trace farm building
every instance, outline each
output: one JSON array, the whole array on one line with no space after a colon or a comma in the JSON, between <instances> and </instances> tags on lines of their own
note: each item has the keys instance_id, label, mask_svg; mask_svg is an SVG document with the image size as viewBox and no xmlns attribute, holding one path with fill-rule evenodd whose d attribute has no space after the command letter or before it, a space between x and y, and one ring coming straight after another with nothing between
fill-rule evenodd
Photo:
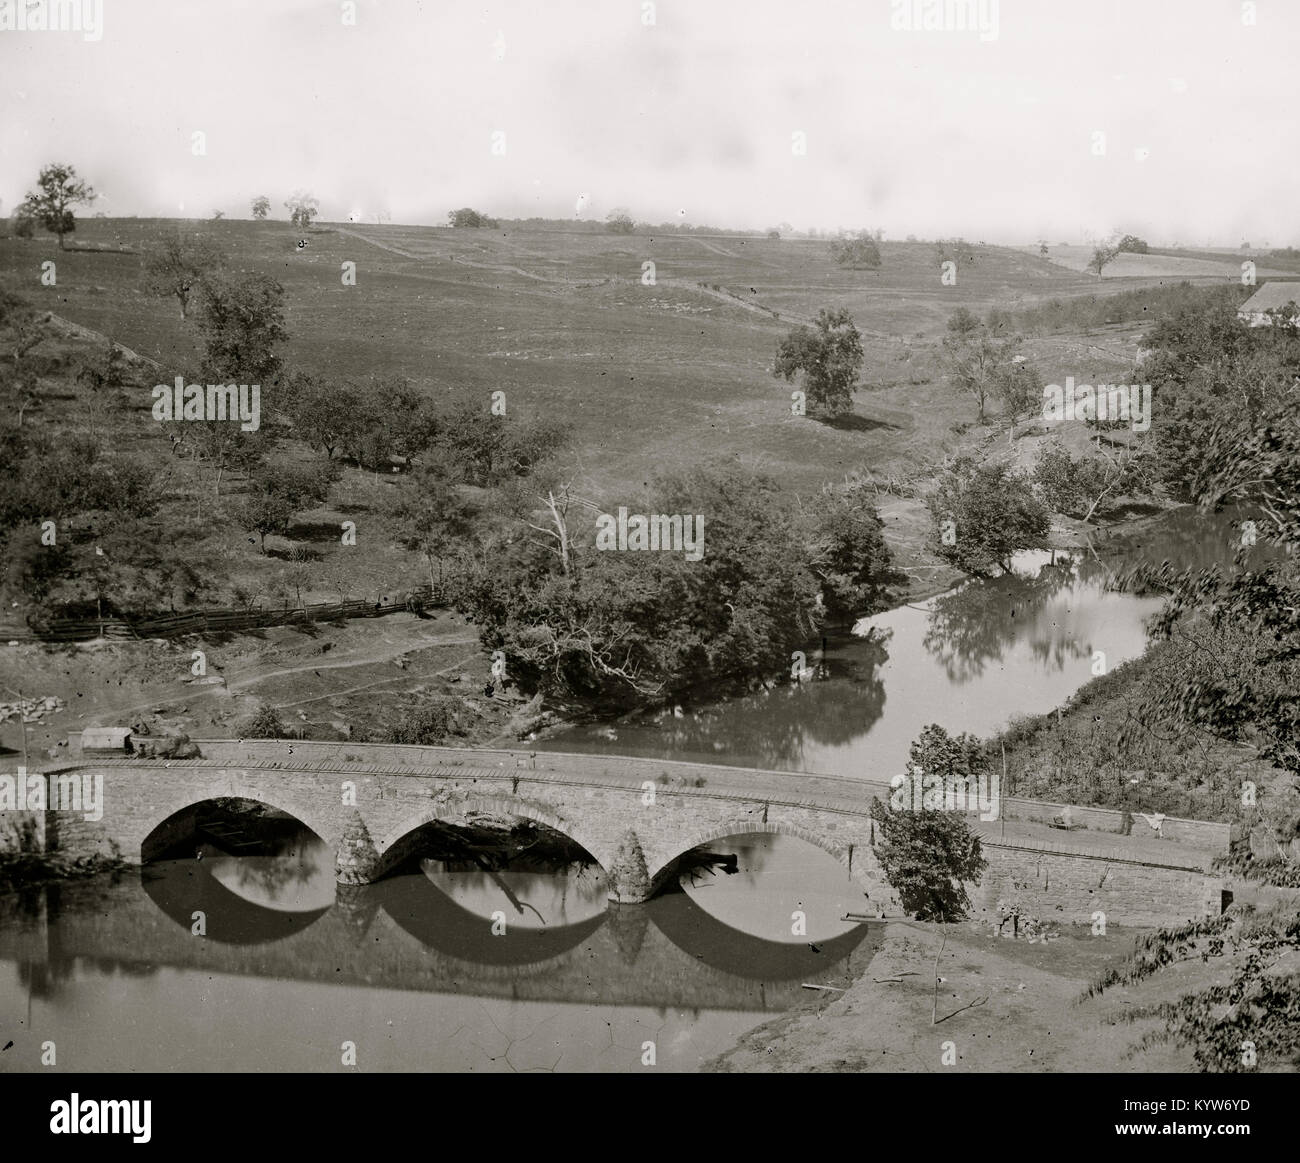
<instances>
[{"instance_id":1,"label":"farm building","mask_svg":"<svg viewBox=\"0 0 1300 1163\"><path fill-rule=\"evenodd\" d=\"M1239 307L1238 318L1253 327L1273 325L1274 317L1268 313L1276 309L1284 308L1289 304L1300 304L1300 281L1269 281ZM1296 326L1296 315L1292 314L1290 325Z\"/></svg>"},{"instance_id":2,"label":"farm building","mask_svg":"<svg viewBox=\"0 0 1300 1163\"><path fill-rule=\"evenodd\" d=\"M81 734L81 750L83 755L124 756L132 753L131 740L131 729L127 727L86 727Z\"/></svg>"}]
</instances>

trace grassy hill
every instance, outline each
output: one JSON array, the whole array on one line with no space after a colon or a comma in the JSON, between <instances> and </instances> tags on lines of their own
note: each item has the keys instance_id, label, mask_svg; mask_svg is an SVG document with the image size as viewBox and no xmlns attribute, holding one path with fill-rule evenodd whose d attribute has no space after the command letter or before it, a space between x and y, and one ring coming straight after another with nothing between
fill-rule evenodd
<instances>
[{"instance_id":1,"label":"grassy hill","mask_svg":"<svg viewBox=\"0 0 1300 1163\"><path fill-rule=\"evenodd\" d=\"M976 309L1096 292L1096 280L1012 249L982 247L955 287L941 287L932 243L883 243L880 271L845 271L831 263L826 242L697 236L629 236L388 226L317 226L303 237L286 223L221 221L183 224L210 236L240 267L270 273L285 285L288 310L287 364L343 377L381 372L404 375L429 392L454 387L506 392L509 409L523 416L555 415L574 426L587 486L597 492L634 488L663 466L729 452L753 456L797 488L813 487L863 463L905 463L964 412L933 380L932 339L959 304ZM73 250L60 254L51 240L0 239L0 269L11 284L60 315L113 337L173 372L191 364L197 340L173 302L143 296L139 254L124 253L177 226L172 221L92 219L80 223ZM868 356L855 420L832 426L789 415L789 389L768 370L777 338L823 306L848 306L865 335ZM57 287L39 285L40 262L58 262ZM341 285L340 263L357 262L357 286ZM656 286L641 284L644 262L655 263Z\"/></svg>"},{"instance_id":2,"label":"grassy hill","mask_svg":"<svg viewBox=\"0 0 1300 1163\"><path fill-rule=\"evenodd\" d=\"M1097 279L1014 248L970 246L954 287L942 286L935 243L882 243L879 270L851 272L833 264L826 241L711 235L619 235L534 227L490 230L336 224L317 225L304 234L285 222L87 219L62 253L51 238L0 238L0 279L30 301L140 354L125 406L100 415L73 379L76 361L94 351L96 339L72 331L62 342L69 366L66 381L47 389L44 422L112 430L114 445L168 463L183 489L202 488L149 414L150 387L196 367L200 341L194 323L182 321L177 302L144 295L140 247L176 228L204 234L227 254L234 268L268 273L284 284L287 320L286 367L338 378L401 375L429 394L464 388L483 397L501 389L512 417L559 419L574 431L562 465L581 493L612 507L629 502L659 473L719 457L740 457L803 494L861 468L901 478L963 445L988 441L993 430L972 428L974 404L948 387L938 368L939 337L956 307L1008 309L1037 332L1025 347L1048 381L1122 381L1132 369L1141 326L1169 290L1167 278L1105 279L1106 292L1137 289L1139 294L1100 301ZM322 510L299 514L292 540L309 543L321 564L300 596L305 602L387 593L425 580L422 560L398 545L389 495L397 479L348 467ZM848 307L862 331L866 360L853 413L827 422L790 414L791 387L770 374L776 341L822 307ZM186 554L225 586L265 592L285 547L269 539L270 559L240 532L216 526ZM889 498L881 508L898 562L927 590L949 576L927 553L928 517L915 498ZM340 554L337 529L343 518L364 521L365 553ZM57 263L57 285L41 286L41 263ZM318 455L291 443L282 455L305 462ZM356 286L341 283L344 262L356 262ZM1032 453L1031 440L1016 442L1018 460ZM646 263L654 263L654 285L641 281ZM238 495L244 483L233 473L227 491ZM201 520L200 505L188 505L187 518Z\"/></svg>"}]
</instances>

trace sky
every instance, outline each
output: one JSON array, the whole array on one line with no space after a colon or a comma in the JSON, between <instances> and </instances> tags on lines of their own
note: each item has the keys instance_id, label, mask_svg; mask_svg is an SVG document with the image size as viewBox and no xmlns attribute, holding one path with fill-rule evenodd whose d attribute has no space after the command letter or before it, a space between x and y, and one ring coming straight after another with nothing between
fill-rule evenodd
<instances>
[{"instance_id":1,"label":"sky","mask_svg":"<svg viewBox=\"0 0 1300 1163\"><path fill-rule=\"evenodd\" d=\"M1123 230L1163 245L1300 245L1295 183L1300 127L1296 114L1300 2L1274 0L972 0L985 22L969 30L937 0L539 0L483 6L439 0L356 0L353 5L324 0L77 0L103 12L97 40L81 32L7 29L15 6L45 0L0 0L0 214L9 215L47 161L70 162L101 194L93 209L114 216L248 217L251 198L267 194L277 218L295 189L318 196L322 219L444 224L448 209L469 205L499 217L602 218L617 206L652 224L670 220L737 228L883 229L887 238L961 236L990 242L1091 241Z\"/></svg>"}]
</instances>

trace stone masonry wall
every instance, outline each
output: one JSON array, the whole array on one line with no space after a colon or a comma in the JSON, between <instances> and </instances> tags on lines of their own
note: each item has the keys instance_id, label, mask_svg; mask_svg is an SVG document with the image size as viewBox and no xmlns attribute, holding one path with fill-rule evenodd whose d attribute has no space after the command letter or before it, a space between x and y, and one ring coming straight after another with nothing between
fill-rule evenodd
<instances>
[{"instance_id":1,"label":"stone masonry wall","mask_svg":"<svg viewBox=\"0 0 1300 1163\"><path fill-rule=\"evenodd\" d=\"M973 915L996 919L998 901L1018 897L1027 913L1044 921L1091 922L1096 911L1105 912L1107 925L1142 925L1163 924L1219 913L1223 881L1199 870L1160 866L1101 855L996 844L986 841L982 847L989 865L972 897Z\"/></svg>"}]
</instances>

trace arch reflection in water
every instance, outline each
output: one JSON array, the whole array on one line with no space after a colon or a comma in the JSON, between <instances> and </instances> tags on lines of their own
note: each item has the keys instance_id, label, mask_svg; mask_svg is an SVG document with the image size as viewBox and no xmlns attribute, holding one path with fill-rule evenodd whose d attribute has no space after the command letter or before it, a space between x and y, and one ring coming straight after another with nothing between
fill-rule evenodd
<instances>
[{"instance_id":1,"label":"arch reflection in water","mask_svg":"<svg viewBox=\"0 0 1300 1163\"><path fill-rule=\"evenodd\" d=\"M805 839L774 831L749 832L710 841L702 848L711 854L735 856L734 873L719 867L699 867L698 851L683 860L677 883L697 906L733 930L772 942L802 944L832 939L856 929L856 922L842 919L848 914L875 913L862 888L850 879L847 869L828 852Z\"/></svg>"},{"instance_id":2,"label":"arch reflection in water","mask_svg":"<svg viewBox=\"0 0 1300 1163\"><path fill-rule=\"evenodd\" d=\"M222 944L257 946L281 941L302 931L330 911L334 900L322 906L295 911L269 906L241 895L222 882L218 875L230 876L230 869L221 869L208 860L178 860L159 862L143 867L140 873L144 891L158 908L185 930L193 930L195 912L202 912L205 938ZM241 862L250 858L234 858Z\"/></svg>"},{"instance_id":3,"label":"arch reflection in water","mask_svg":"<svg viewBox=\"0 0 1300 1163\"><path fill-rule=\"evenodd\" d=\"M257 945L282 940L304 929L330 910L335 898L333 853L321 838L295 818L255 801L225 799L191 805L158 824L142 846L148 861L140 872L144 890L162 911L188 930L196 923L195 913L202 913L204 937L226 944Z\"/></svg>"},{"instance_id":4,"label":"arch reflection in water","mask_svg":"<svg viewBox=\"0 0 1300 1163\"><path fill-rule=\"evenodd\" d=\"M422 871L394 876L362 890L369 900L377 901L387 915L403 930L425 947L469 964L484 966L513 966L536 965L558 957L584 943L605 921L604 911L575 910L583 919L547 926L515 922L528 914L528 908L516 909L505 900L503 908L480 912L486 903L495 903L499 898L478 884L449 882L439 885ZM514 872L511 890L517 901L566 891L554 882L566 878L561 874L533 874ZM498 924L495 935L492 912L506 912L504 934ZM452 894L467 894L475 907L460 904Z\"/></svg>"}]
</instances>

